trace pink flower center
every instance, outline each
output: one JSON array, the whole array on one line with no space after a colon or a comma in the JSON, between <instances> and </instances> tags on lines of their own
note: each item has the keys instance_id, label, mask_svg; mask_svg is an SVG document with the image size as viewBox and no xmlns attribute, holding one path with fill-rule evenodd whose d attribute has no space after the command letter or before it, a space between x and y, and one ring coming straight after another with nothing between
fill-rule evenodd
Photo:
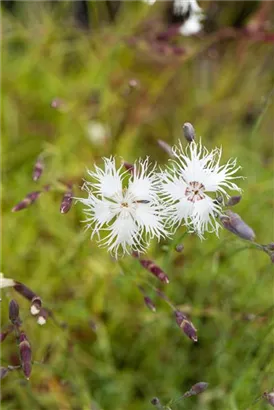
<instances>
[{"instance_id":1,"label":"pink flower center","mask_svg":"<svg viewBox=\"0 0 274 410\"><path fill-rule=\"evenodd\" d=\"M203 184L198 182L199 181L193 181L189 183L188 186L185 191L185 196L186 196L188 201L195 202L204 199L205 197L204 193L205 189L204 185Z\"/></svg>"}]
</instances>

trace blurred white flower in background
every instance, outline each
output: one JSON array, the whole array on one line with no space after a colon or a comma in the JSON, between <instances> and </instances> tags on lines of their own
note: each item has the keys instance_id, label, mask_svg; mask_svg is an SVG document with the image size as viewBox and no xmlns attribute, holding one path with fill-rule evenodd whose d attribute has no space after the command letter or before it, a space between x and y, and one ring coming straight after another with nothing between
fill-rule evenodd
<instances>
[{"instance_id":1,"label":"blurred white flower in background","mask_svg":"<svg viewBox=\"0 0 274 410\"><path fill-rule=\"evenodd\" d=\"M201 239L205 231L214 232L218 233L220 225L216 219L221 212L221 205L215 198L211 198L208 194L220 194L228 197L226 190L229 189L237 191L241 191L239 187L231 181L237 178L242 178L233 175L241 168L236 166L236 160L230 160L224 165L220 165L220 161L222 152L220 148L216 148L210 152L198 142L192 141L184 152L181 143L173 148L174 159L169 160L171 164L165 171L160 174L162 181L162 192L167 205L169 209L169 223L173 227L183 224L187 226L190 232L196 232Z\"/></svg>"},{"instance_id":2,"label":"blurred white flower in background","mask_svg":"<svg viewBox=\"0 0 274 410\"><path fill-rule=\"evenodd\" d=\"M198 4L196 0L175 0L173 8L174 8L174 13L178 15L185 15L189 13L187 20L182 24L179 30L180 33L185 36L189 36L197 33L201 31L203 27L201 21L205 18L202 10Z\"/></svg>"},{"instance_id":3,"label":"blurred white flower in background","mask_svg":"<svg viewBox=\"0 0 274 410\"><path fill-rule=\"evenodd\" d=\"M87 217L87 228L92 229L91 238L97 233L100 245L105 247L117 257L120 254L129 253L133 250L139 252L143 252L146 248L153 237L159 238L167 235L164 225L166 212L161 203L159 197L159 182L157 173L154 171L155 167L150 167L148 157L145 161L140 160L136 162L131 173L128 171L123 171L123 165L117 169L114 158L104 158L104 168L102 169L95 165L95 171L87 171L93 181L91 182L85 181L83 188L88 192L88 198L76 198L86 206L84 211Z\"/></svg>"},{"instance_id":4,"label":"blurred white flower in background","mask_svg":"<svg viewBox=\"0 0 274 410\"><path fill-rule=\"evenodd\" d=\"M87 130L87 135L89 140L95 145L102 145L107 142L110 137L110 130L108 126L98 121L93 120L88 123Z\"/></svg>"},{"instance_id":5,"label":"blurred white flower in background","mask_svg":"<svg viewBox=\"0 0 274 410\"><path fill-rule=\"evenodd\" d=\"M149 5L153 5L156 1L157 0L141 0L144 2L148 4Z\"/></svg>"}]
</instances>

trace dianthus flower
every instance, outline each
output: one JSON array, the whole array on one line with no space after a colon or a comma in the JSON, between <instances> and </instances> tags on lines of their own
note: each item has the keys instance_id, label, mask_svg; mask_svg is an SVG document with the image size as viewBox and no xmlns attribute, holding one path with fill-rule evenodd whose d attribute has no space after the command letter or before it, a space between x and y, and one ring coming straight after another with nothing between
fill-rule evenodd
<instances>
[{"instance_id":1,"label":"dianthus flower","mask_svg":"<svg viewBox=\"0 0 274 410\"><path fill-rule=\"evenodd\" d=\"M86 206L84 211L87 217L87 228L92 229L91 237L97 234L101 246L107 247L110 252L116 256L133 251L142 252L146 249L150 241L154 237L159 238L167 235L164 225L166 212L159 197L159 183L158 176L153 167L150 167L149 160L140 160L135 163L131 173L123 169L123 165L117 169L115 159L113 158L103 158L105 167L101 168L95 165L95 171L87 171L93 182L85 181L83 188L88 192L88 198L76 198Z\"/></svg>"},{"instance_id":2,"label":"dianthus flower","mask_svg":"<svg viewBox=\"0 0 274 410\"><path fill-rule=\"evenodd\" d=\"M216 200L216 196L222 195L228 197L226 190L230 189L240 192L240 188L231 180L242 178L234 174L241 168L236 166L236 160L231 159L224 165L220 165L220 161L222 152L221 148L216 148L210 152L200 143L192 141L184 151L180 141L178 147L173 147L174 158L170 160L170 165L165 171L160 174L162 181L162 193L168 209L169 215L169 221L172 226L177 226L183 223L187 226L190 232L196 232L201 239L205 231L214 232L218 233L220 225L217 219L221 212L221 204ZM215 194L215 198L210 197L211 194Z\"/></svg>"}]
</instances>

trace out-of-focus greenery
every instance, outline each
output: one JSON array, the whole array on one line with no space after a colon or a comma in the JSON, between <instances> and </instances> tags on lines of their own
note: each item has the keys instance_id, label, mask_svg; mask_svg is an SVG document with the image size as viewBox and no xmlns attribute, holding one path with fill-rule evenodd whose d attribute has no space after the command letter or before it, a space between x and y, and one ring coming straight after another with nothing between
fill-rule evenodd
<instances>
[{"instance_id":1,"label":"out-of-focus greenery","mask_svg":"<svg viewBox=\"0 0 274 410\"><path fill-rule=\"evenodd\" d=\"M83 29L74 22L71 2L61 2L55 7L44 2L18 2L16 13L3 12L2 83L2 106L3 226L2 239L3 271L5 275L22 282L40 295L45 306L53 311L56 322L50 318L44 326L39 326L29 312L29 303L11 289L2 292L2 325L8 324L8 302L13 298L18 301L24 329L31 343L34 363L30 380L26 381L21 371L12 371L2 382L3 409L69 409L136 410L153 408L149 401L156 395L164 404L179 397L196 382L207 381L210 387L203 394L170 404L171 409L228 410L266 409L270 406L263 400L252 404L263 392L274 388L273 365L273 270L268 256L223 229L219 238L208 233L202 242L194 235L185 237L183 253L177 253L169 241L152 244L147 256L164 268L170 279L170 285L162 285L134 259L128 255L118 264L84 232L82 208L78 203L65 216L59 212L62 195L56 181L74 181L76 197L82 194L79 188L87 170L103 156L116 155L129 162L146 155L163 165L169 157L157 144L158 138L172 144L182 137L182 124L188 120L194 124L197 135L208 148L223 145L223 161L237 157L245 177L240 183L244 191L242 201L234 208L254 230L258 243L269 243L273 238L273 44L270 36L238 28L227 28L235 23L240 2L206 2L200 4L211 17L211 26L206 33L193 37L177 36L170 40L157 35L167 29L166 9L170 4L158 2L151 7L142 2L123 2L111 23L105 2L89 2L90 29ZM192 343L179 329L169 306L154 293L146 282L163 289L173 303L189 314L198 331L199 343ZM52 190L43 194L35 204L17 213L11 213L12 207L28 194L49 183L53 184ZM18 364L18 350L15 335L9 335L2 345L2 366ZM45 157L45 170L40 182L32 182L32 167L41 152ZM241 26L254 22L262 4L258 2L247 5ZM138 284L143 286L158 308L155 314L145 307ZM95 140L94 127L99 121L105 128L105 139ZM273 9L271 4L264 19L270 20ZM58 109L51 106L52 100L60 99ZM128 85L132 78L138 82L135 88ZM183 232L182 227L177 233L173 245ZM271 20L265 29L271 30Z\"/></svg>"}]
</instances>

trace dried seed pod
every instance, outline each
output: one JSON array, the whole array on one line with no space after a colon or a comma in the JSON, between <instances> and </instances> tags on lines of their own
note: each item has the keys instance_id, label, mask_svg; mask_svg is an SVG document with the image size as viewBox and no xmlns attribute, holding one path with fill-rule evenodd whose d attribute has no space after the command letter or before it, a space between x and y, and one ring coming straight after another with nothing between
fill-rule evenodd
<instances>
[{"instance_id":1,"label":"dried seed pod","mask_svg":"<svg viewBox=\"0 0 274 410\"><path fill-rule=\"evenodd\" d=\"M44 163L41 156L39 156L36 161L35 166L34 164L33 174L32 176L34 181L37 181L41 176L43 172L44 168Z\"/></svg>"},{"instance_id":2,"label":"dried seed pod","mask_svg":"<svg viewBox=\"0 0 274 410\"><path fill-rule=\"evenodd\" d=\"M220 216L220 220L224 228L233 233L239 237L240 237L247 240L253 241L255 237L255 234L251 227L248 226L241 218L238 214L234 213L231 211L227 211L226 215L224 215Z\"/></svg>"},{"instance_id":3,"label":"dried seed pod","mask_svg":"<svg viewBox=\"0 0 274 410\"><path fill-rule=\"evenodd\" d=\"M144 301L146 305L151 311L156 312L156 307L154 303L151 299L150 297L146 296L144 296Z\"/></svg>"},{"instance_id":4,"label":"dried seed pod","mask_svg":"<svg viewBox=\"0 0 274 410\"><path fill-rule=\"evenodd\" d=\"M195 384L194 384L189 391L187 391L184 395L184 397L188 397L199 394L203 392L207 389L208 385L208 383L204 382L199 382Z\"/></svg>"},{"instance_id":5,"label":"dried seed pod","mask_svg":"<svg viewBox=\"0 0 274 410\"><path fill-rule=\"evenodd\" d=\"M16 212L26 208L28 207L36 201L39 197L41 193L41 191L36 191L29 193L24 199L12 208L12 212Z\"/></svg>"},{"instance_id":6,"label":"dried seed pod","mask_svg":"<svg viewBox=\"0 0 274 410\"><path fill-rule=\"evenodd\" d=\"M242 196L238 195L240 196L233 196L229 198L226 205L229 206L233 206L237 204L241 201Z\"/></svg>"},{"instance_id":7,"label":"dried seed pod","mask_svg":"<svg viewBox=\"0 0 274 410\"><path fill-rule=\"evenodd\" d=\"M124 162L123 164L126 170L129 171L133 176L134 170L134 165L127 162Z\"/></svg>"},{"instance_id":8,"label":"dried seed pod","mask_svg":"<svg viewBox=\"0 0 274 410\"><path fill-rule=\"evenodd\" d=\"M183 313L178 310L174 311L175 315L176 321L178 325L183 331L192 341L197 342L198 338L197 337L197 331L193 324L192 323Z\"/></svg>"},{"instance_id":9,"label":"dried seed pod","mask_svg":"<svg viewBox=\"0 0 274 410\"><path fill-rule=\"evenodd\" d=\"M167 276L163 270L152 261L150 260L140 259L140 261L141 265L155 276L161 281L164 283L168 284L169 282L168 276Z\"/></svg>"},{"instance_id":10,"label":"dried seed pod","mask_svg":"<svg viewBox=\"0 0 274 410\"><path fill-rule=\"evenodd\" d=\"M70 209L72 205L73 199L73 193L72 189L69 189L63 196L60 208L60 212L64 214L65 213L67 213Z\"/></svg>"},{"instance_id":11,"label":"dried seed pod","mask_svg":"<svg viewBox=\"0 0 274 410\"><path fill-rule=\"evenodd\" d=\"M188 142L190 142L194 141L195 137L195 130L192 124L188 122L185 122L183 126L183 134L185 138Z\"/></svg>"},{"instance_id":12,"label":"dried seed pod","mask_svg":"<svg viewBox=\"0 0 274 410\"><path fill-rule=\"evenodd\" d=\"M0 369L0 377L1 381L4 377L6 377L9 372L9 369L1 366Z\"/></svg>"},{"instance_id":13,"label":"dried seed pod","mask_svg":"<svg viewBox=\"0 0 274 410\"><path fill-rule=\"evenodd\" d=\"M31 303L30 311L32 315L37 315L39 312L42 306L42 302L40 297L36 295L32 298Z\"/></svg>"},{"instance_id":14,"label":"dried seed pod","mask_svg":"<svg viewBox=\"0 0 274 410\"><path fill-rule=\"evenodd\" d=\"M32 355L31 347L26 335L23 331L20 333L19 340L19 351L23 372L26 378L29 379L31 372L32 365L31 361Z\"/></svg>"},{"instance_id":15,"label":"dried seed pod","mask_svg":"<svg viewBox=\"0 0 274 410\"><path fill-rule=\"evenodd\" d=\"M19 307L18 303L14 300L11 300L9 304L9 318L10 320L13 325L19 326L21 325L21 321L19 317Z\"/></svg>"},{"instance_id":16,"label":"dried seed pod","mask_svg":"<svg viewBox=\"0 0 274 410\"><path fill-rule=\"evenodd\" d=\"M157 139L158 144L170 157L174 157L173 151L171 146L167 143L164 141L159 139L158 141Z\"/></svg>"}]
</instances>

